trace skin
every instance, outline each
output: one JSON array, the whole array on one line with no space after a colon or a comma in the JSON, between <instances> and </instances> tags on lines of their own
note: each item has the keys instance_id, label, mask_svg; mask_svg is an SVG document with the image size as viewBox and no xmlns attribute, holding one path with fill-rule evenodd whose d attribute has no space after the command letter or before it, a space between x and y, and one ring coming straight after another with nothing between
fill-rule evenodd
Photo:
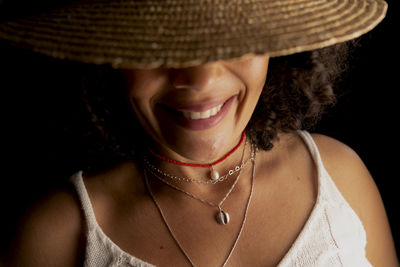
<instances>
[{"instance_id":1,"label":"skin","mask_svg":"<svg viewBox=\"0 0 400 267\"><path fill-rule=\"evenodd\" d=\"M127 93L132 107L142 124L154 141L153 146L159 153L184 162L207 162L221 157L236 145L245 126L250 118L264 84L268 65L268 56L262 55L236 61L218 62L191 68L170 70L165 69L124 71L129 83ZM273 150L259 153L256 160L254 192L244 232L229 262L229 266L276 266L288 251L308 220L317 196L317 174L313 160L306 146L298 135L281 133ZM90 196L98 223L110 239L125 251L143 260L159 266L188 266L188 263L166 229L144 185L142 168L134 162L126 161L102 173L83 177ZM34 206L23 221L7 260L9 266L78 266L82 263L85 231L84 221L76 195L72 189L65 189L55 193ZM230 212L232 219L230 224L221 227L212 220L214 209L175 191L154 179L150 179L150 186L176 235L197 266L218 266L224 261L240 226L250 189L251 163L243 169L238 183L223 207ZM370 174L356 153L344 144L324 135L312 135L322 156L323 163L339 190L361 220L367 233L367 257L374 266L393 267L398 265L391 233L380 195ZM189 104L211 99L227 98L234 95L238 95L225 118L217 126L196 132L172 124L168 131L163 118L157 111L157 103L164 103L174 98ZM217 202L232 183L233 179L213 186L203 186L178 183L186 190L210 200ZM207 169L177 166L156 161L161 169L179 176L205 177ZM243 152L246 159L251 151L243 145L225 161L217 166L222 173L232 168L232 162L239 162Z\"/></svg>"},{"instance_id":2,"label":"skin","mask_svg":"<svg viewBox=\"0 0 400 267\"><path fill-rule=\"evenodd\" d=\"M205 65L181 69L130 70L124 71L129 82L128 95L133 109L144 127L158 144L157 149L168 157L184 161L207 162L220 158L238 142L240 136L251 116L265 82L269 56L261 55L245 60L236 60L228 62L215 62ZM163 117L163 110L158 111L157 104L161 103L171 106L184 105L196 105L226 99L233 96L236 98L226 118L220 123L210 129L198 131L183 128L176 125Z\"/></svg>"}]
</instances>

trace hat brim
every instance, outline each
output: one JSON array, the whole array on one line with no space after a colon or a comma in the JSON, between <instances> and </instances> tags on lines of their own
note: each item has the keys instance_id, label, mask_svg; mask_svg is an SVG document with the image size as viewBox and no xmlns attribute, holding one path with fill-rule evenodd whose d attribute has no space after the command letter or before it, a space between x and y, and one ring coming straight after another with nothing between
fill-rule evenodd
<instances>
[{"instance_id":1,"label":"hat brim","mask_svg":"<svg viewBox=\"0 0 400 267\"><path fill-rule=\"evenodd\" d=\"M20 46L52 57L96 64L110 64L116 68L154 68L158 67L181 68L221 60L230 60L250 54L268 54L272 57L286 55L321 48L356 38L372 29L384 18L388 5L382 0L235 0L148 0L144 1L130 0L92 0L77 3L35 16L0 24L0 38L8 40Z\"/></svg>"}]
</instances>

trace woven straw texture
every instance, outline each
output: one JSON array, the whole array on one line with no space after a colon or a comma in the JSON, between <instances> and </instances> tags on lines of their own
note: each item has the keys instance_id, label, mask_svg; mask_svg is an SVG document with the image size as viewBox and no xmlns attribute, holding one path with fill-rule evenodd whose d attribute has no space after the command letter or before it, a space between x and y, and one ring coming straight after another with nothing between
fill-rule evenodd
<instances>
[{"instance_id":1,"label":"woven straw texture","mask_svg":"<svg viewBox=\"0 0 400 267\"><path fill-rule=\"evenodd\" d=\"M97 64L110 64L116 68L186 67L219 60L227 60L241 57L250 54L262 54L267 53L272 57L285 55L324 47L358 37L375 27L385 16L388 5L382 0L88 0L74 3L68 6L35 16L0 24L0 38L5 39L21 47L57 58Z\"/></svg>"}]
</instances>

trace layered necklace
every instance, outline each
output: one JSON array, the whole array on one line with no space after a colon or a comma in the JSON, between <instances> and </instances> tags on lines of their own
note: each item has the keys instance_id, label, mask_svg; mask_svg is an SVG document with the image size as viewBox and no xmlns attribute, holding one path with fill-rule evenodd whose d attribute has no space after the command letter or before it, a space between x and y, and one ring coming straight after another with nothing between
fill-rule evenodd
<instances>
[{"instance_id":1,"label":"layered necklace","mask_svg":"<svg viewBox=\"0 0 400 267\"><path fill-rule=\"evenodd\" d=\"M163 177L161 177L158 173L162 172L166 177L171 177L171 175L166 174L157 168L153 165L149 165L148 161L145 161L145 170L153 176L168 186L178 191L183 193L192 198L200 201L206 204L217 208L219 210L216 214L216 221L223 225L228 224L230 220L230 216L228 212L224 211L221 206L229 196L233 190L237 183L240 177L241 171L245 165L249 162L254 160L255 156L255 151L256 150L252 149L251 156L244 163L244 156L246 148L247 140L246 141L243 150L241 158L241 164L236 166L234 171L230 170L228 173L233 172L239 172L234 182L228 191L219 203L215 203L199 197L173 184L167 180Z\"/></svg>"},{"instance_id":2,"label":"layered necklace","mask_svg":"<svg viewBox=\"0 0 400 267\"><path fill-rule=\"evenodd\" d=\"M238 173L234 182L224 197L218 204L201 198L173 184L160 175L171 178L178 181L195 182L201 180L178 177L164 172L153 165L149 161L145 160L144 178L146 186L150 196L158 210L163 221L172 237L181 251L192 266L196 266L175 235L165 216L163 211L152 191L149 183L148 174L150 174L168 186L186 195L203 203L217 208L218 210L216 217L217 222L223 225L228 224L230 220L230 215L220 207L229 196L239 180L243 167L250 161L253 163L251 177L251 186L249 196L246 205L243 219L238 233L232 246L230 251L222 265L224 267L229 260L236 246L243 231L247 216L253 192L254 184L255 163L256 159L257 149L253 144L251 147L251 155L244 163L244 157L247 141L246 139L243 150L241 160L241 164L237 166L232 170L230 170L223 180L234 173ZM238 145L233 150L237 149L243 141L244 137L242 133L242 138ZM218 179L211 178L215 183L221 179L219 176ZM234 152L232 151L226 155L232 154ZM203 163L201 167L205 166L207 165Z\"/></svg>"},{"instance_id":3,"label":"layered necklace","mask_svg":"<svg viewBox=\"0 0 400 267\"><path fill-rule=\"evenodd\" d=\"M214 166L228 158L231 155L238 149L245 139L245 131L243 131L239 143L230 151L224 156L218 160L214 162L206 164L191 163L187 163L176 160L170 159L164 156L157 153L153 150L150 148L148 148L149 152L154 156L164 161L169 162L173 164L184 166L197 167L209 168L210 170L209 179L212 179L210 180L205 182L203 181L199 183L215 183L219 181L223 181L225 179L221 179L220 176L219 172L214 169ZM191 180L199 182L199 180L193 179Z\"/></svg>"}]
</instances>

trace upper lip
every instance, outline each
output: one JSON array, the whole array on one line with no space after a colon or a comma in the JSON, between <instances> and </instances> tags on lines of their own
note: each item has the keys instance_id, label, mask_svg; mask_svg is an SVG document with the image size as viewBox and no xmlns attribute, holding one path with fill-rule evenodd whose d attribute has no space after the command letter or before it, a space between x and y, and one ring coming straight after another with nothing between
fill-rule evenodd
<instances>
[{"instance_id":1,"label":"upper lip","mask_svg":"<svg viewBox=\"0 0 400 267\"><path fill-rule=\"evenodd\" d=\"M196 103L196 104L175 103L162 103L162 104L167 106L178 111L195 112L200 112L205 111L224 103L234 96L233 96L226 98L212 101Z\"/></svg>"}]
</instances>

